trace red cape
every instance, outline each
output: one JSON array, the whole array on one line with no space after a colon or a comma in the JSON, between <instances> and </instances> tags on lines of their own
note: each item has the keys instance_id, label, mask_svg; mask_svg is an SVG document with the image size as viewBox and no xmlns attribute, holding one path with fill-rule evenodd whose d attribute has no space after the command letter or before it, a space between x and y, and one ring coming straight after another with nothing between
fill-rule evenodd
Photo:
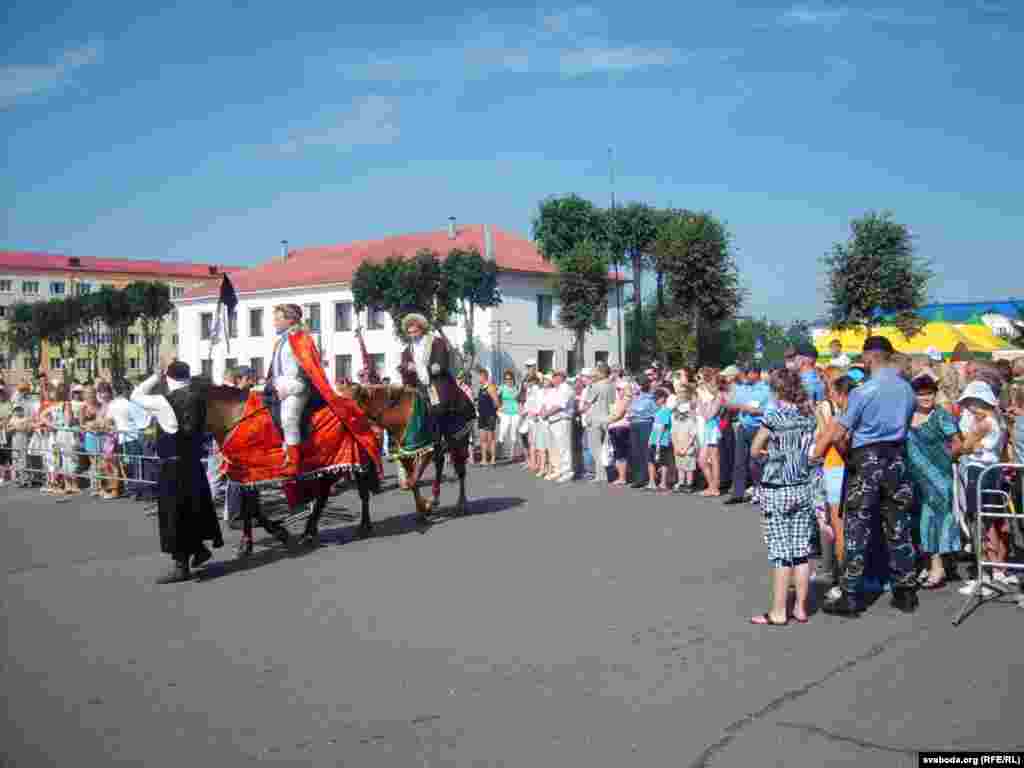
<instances>
[{"instance_id":1,"label":"red cape","mask_svg":"<svg viewBox=\"0 0 1024 768\"><path fill-rule=\"evenodd\" d=\"M381 462L378 442L364 413L351 398L343 398L335 392L329 383L324 371L319 351L311 334L305 331L292 332L287 337L292 350L308 379L316 389L332 411L373 461L379 469Z\"/></svg>"}]
</instances>

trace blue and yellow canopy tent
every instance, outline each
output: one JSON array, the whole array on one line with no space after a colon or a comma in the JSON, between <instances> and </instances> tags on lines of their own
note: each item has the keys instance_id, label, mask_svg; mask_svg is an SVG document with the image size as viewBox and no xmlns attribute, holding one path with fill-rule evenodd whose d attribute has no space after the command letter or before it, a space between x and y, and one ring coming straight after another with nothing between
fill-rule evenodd
<instances>
[{"instance_id":1,"label":"blue and yellow canopy tent","mask_svg":"<svg viewBox=\"0 0 1024 768\"><path fill-rule=\"evenodd\" d=\"M956 351L974 357L991 357L993 352L1013 349L1012 345L992 332L980 319L977 324L955 324L947 322L928 322L918 334L908 339L896 326L882 325L871 329L872 334L886 337L897 351L908 354L924 354L930 349L938 350L948 360ZM827 331L815 338L815 345L822 357L826 359L831 355L830 345L832 341L838 339L842 347L842 352L850 356L858 356L862 351L864 341L867 335L864 328L839 332Z\"/></svg>"}]
</instances>

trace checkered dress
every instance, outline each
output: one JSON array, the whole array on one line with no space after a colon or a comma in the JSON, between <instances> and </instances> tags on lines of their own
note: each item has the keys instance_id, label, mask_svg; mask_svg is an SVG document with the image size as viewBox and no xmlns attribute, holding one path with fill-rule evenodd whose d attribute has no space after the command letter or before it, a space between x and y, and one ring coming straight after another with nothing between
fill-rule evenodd
<instances>
[{"instance_id":1,"label":"checkered dress","mask_svg":"<svg viewBox=\"0 0 1024 768\"><path fill-rule=\"evenodd\" d=\"M812 482L799 485L780 487L762 487L760 507L763 537L768 547L771 568L788 567L805 562L813 553L813 543L818 529L814 509L814 488Z\"/></svg>"}]
</instances>

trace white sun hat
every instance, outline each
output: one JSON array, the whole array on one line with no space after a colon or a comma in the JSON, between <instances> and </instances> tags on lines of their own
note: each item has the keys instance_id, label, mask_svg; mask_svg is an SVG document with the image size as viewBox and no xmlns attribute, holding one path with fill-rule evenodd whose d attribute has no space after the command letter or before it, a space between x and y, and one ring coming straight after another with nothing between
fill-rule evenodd
<instances>
[{"instance_id":1,"label":"white sun hat","mask_svg":"<svg viewBox=\"0 0 1024 768\"><path fill-rule=\"evenodd\" d=\"M998 407L998 401L989 385L982 381L971 381L965 388L959 399L960 403L973 399L978 400L992 407Z\"/></svg>"}]
</instances>

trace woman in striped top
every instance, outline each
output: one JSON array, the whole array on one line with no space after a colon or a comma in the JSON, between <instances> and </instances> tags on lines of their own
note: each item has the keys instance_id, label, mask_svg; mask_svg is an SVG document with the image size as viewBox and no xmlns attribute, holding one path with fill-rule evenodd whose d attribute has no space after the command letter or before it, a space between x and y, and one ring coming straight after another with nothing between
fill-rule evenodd
<instances>
[{"instance_id":1,"label":"woman in striped top","mask_svg":"<svg viewBox=\"0 0 1024 768\"><path fill-rule=\"evenodd\" d=\"M761 488L761 511L763 535L769 550L773 590L772 606L768 612L750 619L756 625L785 626L789 621L787 609L788 588L791 580L795 581L796 597L792 616L799 623L806 623L810 575L809 557L816 528L812 474L808 456L813 440L816 424L812 404L797 372L784 369L772 373L770 384L777 401L777 408L765 414L762 425L752 442L751 456L765 458Z\"/></svg>"}]
</instances>

